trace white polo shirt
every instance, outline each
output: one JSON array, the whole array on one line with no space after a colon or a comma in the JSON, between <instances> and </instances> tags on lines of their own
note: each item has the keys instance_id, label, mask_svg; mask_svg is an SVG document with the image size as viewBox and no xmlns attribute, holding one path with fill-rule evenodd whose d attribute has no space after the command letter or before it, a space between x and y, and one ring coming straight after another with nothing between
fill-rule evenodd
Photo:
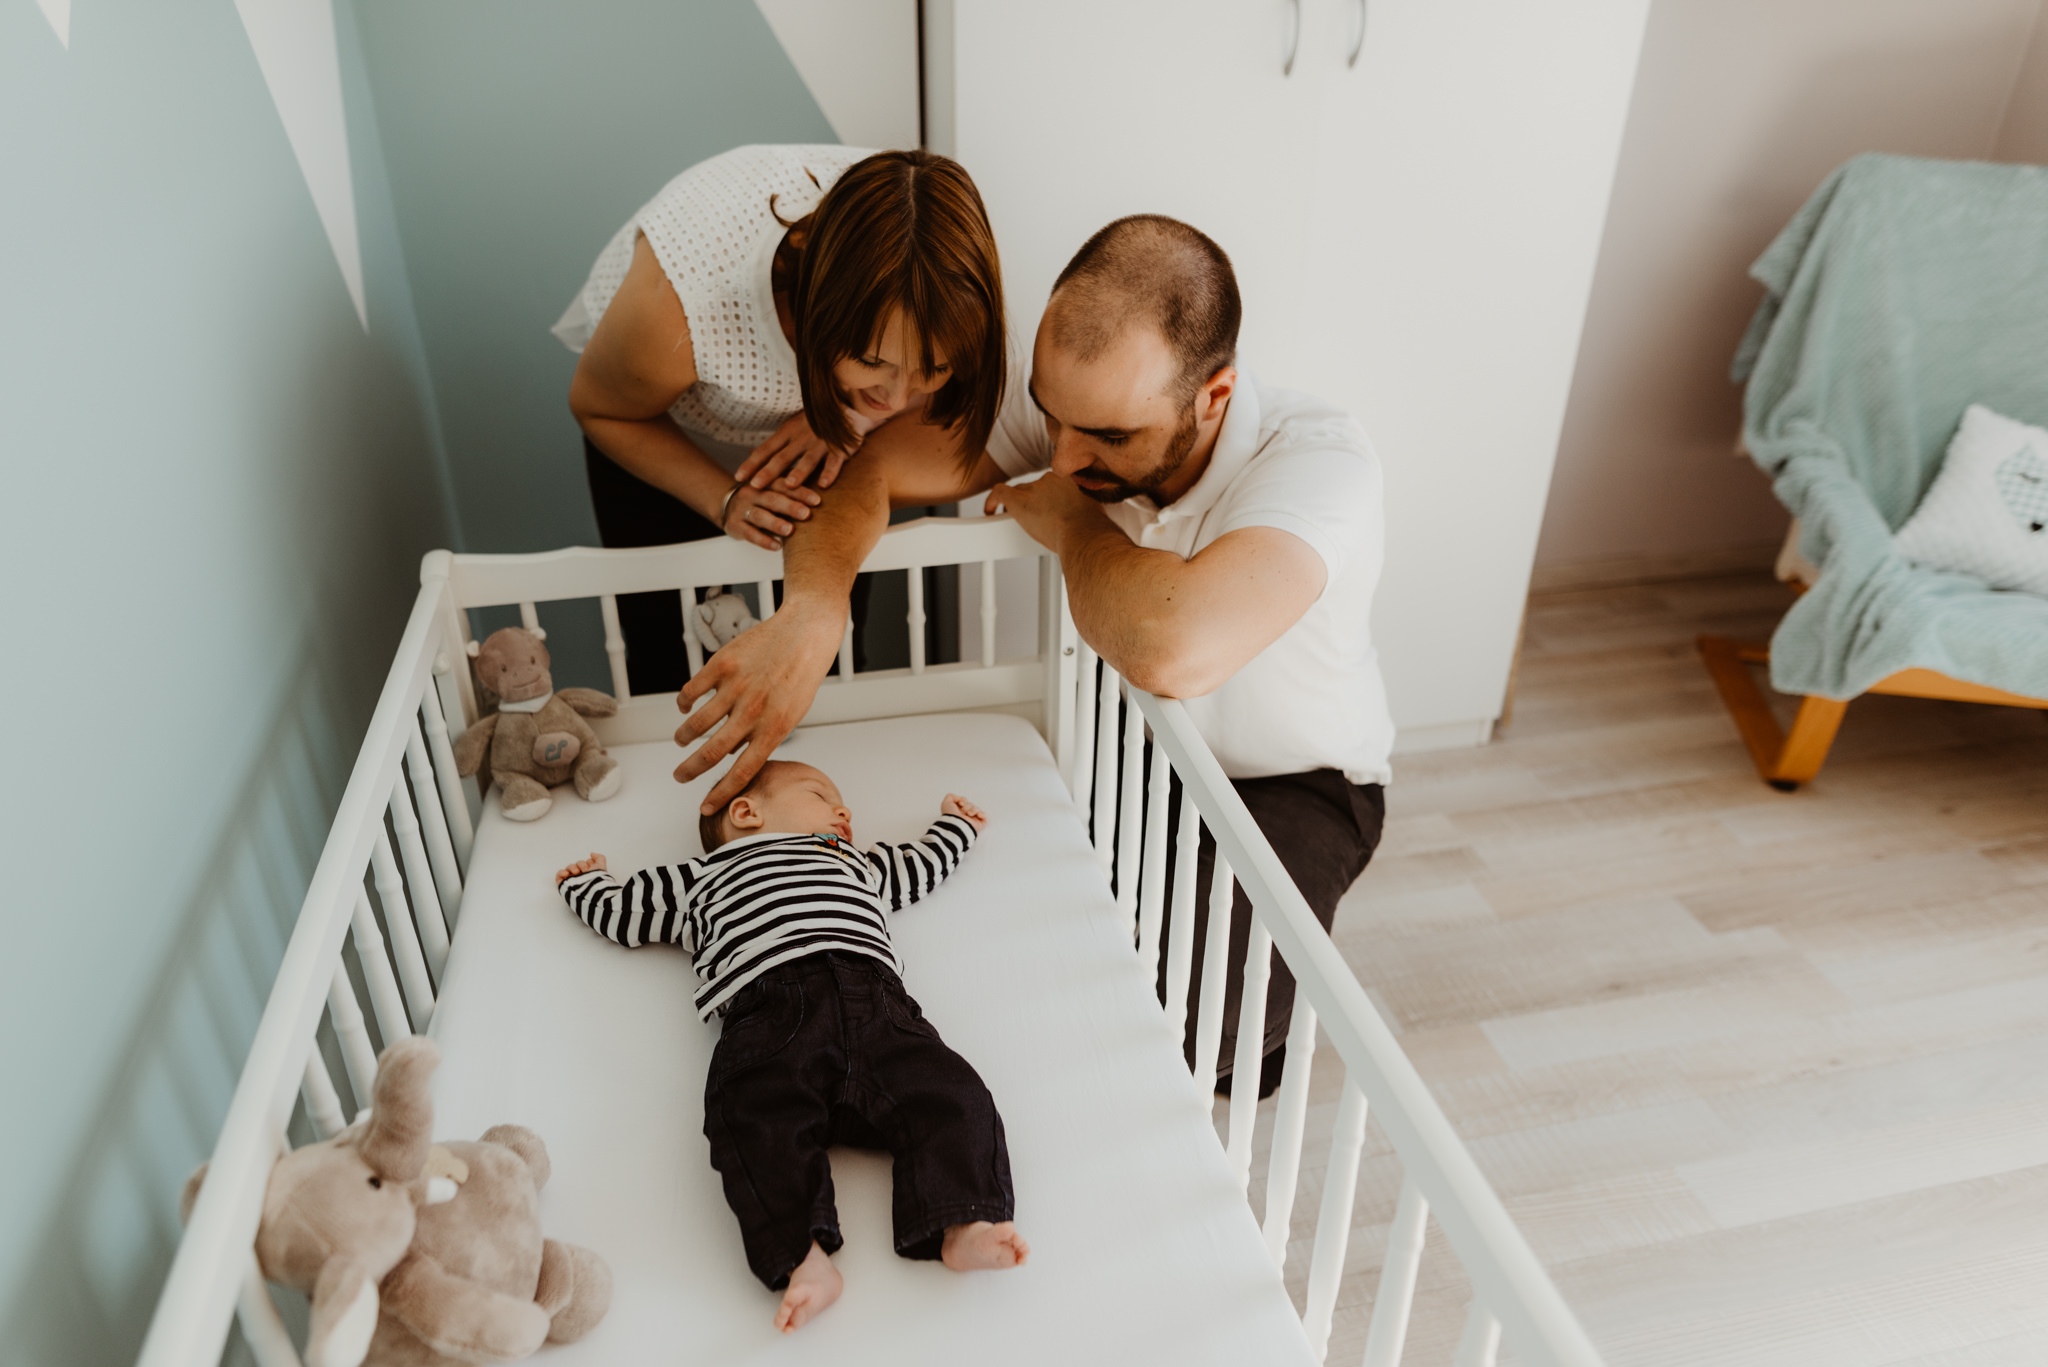
<instances>
[{"instance_id":1,"label":"white polo shirt","mask_svg":"<svg viewBox=\"0 0 2048 1367\"><path fill-rule=\"evenodd\" d=\"M1136 544L1189 558L1229 532L1258 525L1290 532L1317 552L1327 569L1326 587L1300 620L1214 692L1184 703L1228 777L1254 778L1334 767L1355 783L1387 783L1394 731L1370 630L1370 611L1384 556L1383 489L1381 466L1360 424L1346 412L1304 394L1261 386L1242 366L1208 467L1188 493L1163 509L1144 496L1104 506L1107 514ZM989 443L989 454L1012 479L1049 466L1053 450L1046 425L1020 375L1009 385L1003 412Z\"/></svg>"}]
</instances>

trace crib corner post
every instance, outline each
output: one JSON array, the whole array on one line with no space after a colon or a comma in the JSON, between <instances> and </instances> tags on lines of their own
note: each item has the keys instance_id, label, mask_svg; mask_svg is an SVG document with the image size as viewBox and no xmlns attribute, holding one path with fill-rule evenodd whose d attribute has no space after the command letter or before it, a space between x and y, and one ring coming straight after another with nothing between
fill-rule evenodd
<instances>
[{"instance_id":1,"label":"crib corner post","mask_svg":"<svg viewBox=\"0 0 2048 1367\"><path fill-rule=\"evenodd\" d=\"M1071 791L1074 786L1075 706L1079 669L1077 633L1067 607L1061 565L1056 555L1040 556L1040 642L1044 676L1044 737L1054 756L1056 766Z\"/></svg>"}]
</instances>

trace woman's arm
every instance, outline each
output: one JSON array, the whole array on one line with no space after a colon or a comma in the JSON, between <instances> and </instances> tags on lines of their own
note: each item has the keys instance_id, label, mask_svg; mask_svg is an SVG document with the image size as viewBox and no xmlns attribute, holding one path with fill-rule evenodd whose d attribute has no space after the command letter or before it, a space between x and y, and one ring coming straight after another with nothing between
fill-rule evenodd
<instances>
[{"instance_id":1,"label":"woman's arm","mask_svg":"<svg viewBox=\"0 0 2048 1367\"><path fill-rule=\"evenodd\" d=\"M645 238L636 236L631 266L579 359L569 394L570 411L593 443L628 472L677 498L710 521L773 550L818 500L814 490L746 489L726 502L736 482L666 416L678 397L697 382L692 344L684 311Z\"/></svg>"}]
</instances>

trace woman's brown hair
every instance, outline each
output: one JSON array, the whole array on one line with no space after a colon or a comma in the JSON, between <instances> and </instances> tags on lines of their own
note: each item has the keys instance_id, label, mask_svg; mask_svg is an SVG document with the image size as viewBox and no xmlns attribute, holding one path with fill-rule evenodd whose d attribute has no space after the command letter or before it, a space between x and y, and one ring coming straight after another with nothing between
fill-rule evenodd
<instances>
[{"instance_id":1,"label":"woman's brown hair","mask_svg":"<svg viewBox=\"0 0 2048 1367\"><path fill-rule=\"evenodd\" d=\"M856 443L833 368L842 358L869 355L894 313L900 310L921 349L921 366L928 374L942 355L951 370L946 383L928 399L928 417L963 436L962 456L971 462L983 451L1000 409L1007 367L1007 339L998 254L983 203L970 177L958 163L932 152L882 151L851 166L828 190L813 213L795 222L774 261L774 285L789 298L806 416L814 434L843 450Z\"/></svg>"}]
</instances>

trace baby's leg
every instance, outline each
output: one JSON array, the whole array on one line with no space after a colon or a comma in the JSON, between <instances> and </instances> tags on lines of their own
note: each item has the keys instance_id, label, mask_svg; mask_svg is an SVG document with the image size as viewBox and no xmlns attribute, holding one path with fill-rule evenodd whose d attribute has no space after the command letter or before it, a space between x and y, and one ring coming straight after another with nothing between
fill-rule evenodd
<instances>
[{"instance_id":1,"label":"baby's leg","mask_svg":"<svg viewBox=\"0 0 2048 1367\"><path fill-rule=\"evenodd\" d=\"M725 1021L714 1055L705 1095L705 1132L728 1203L738 1220L749 1267L770 1290L790 1290L776 1316L777 1328L791 1329L822 1310L838 1294L838 1278L827 1257L841 1245L827 1150L829 1109L818 1074L844 1075L844 1064L809 1039L811 1022L799 1021L805 994L781 982L764 980L750 986Z\"/></svg>"},{"instance_id":2,"label":"baby's leg","mask_svg":"<svg viewBox=\"0 0 2048 1367\"><path fill-rule=\"evenodd\" d=\"M882 992L883 1008L858 1045L874 1085L863 1093L864 1108L894 1156L894 1217L897 1252L905 1257L939 1259L956 1271L1020 1266L1028 1255L1028 1246L1013 1226L1014 1200L1003 1124L987 1088L971 1065L949 1048L892 976Z\"/></svg>"}]
</instances>

